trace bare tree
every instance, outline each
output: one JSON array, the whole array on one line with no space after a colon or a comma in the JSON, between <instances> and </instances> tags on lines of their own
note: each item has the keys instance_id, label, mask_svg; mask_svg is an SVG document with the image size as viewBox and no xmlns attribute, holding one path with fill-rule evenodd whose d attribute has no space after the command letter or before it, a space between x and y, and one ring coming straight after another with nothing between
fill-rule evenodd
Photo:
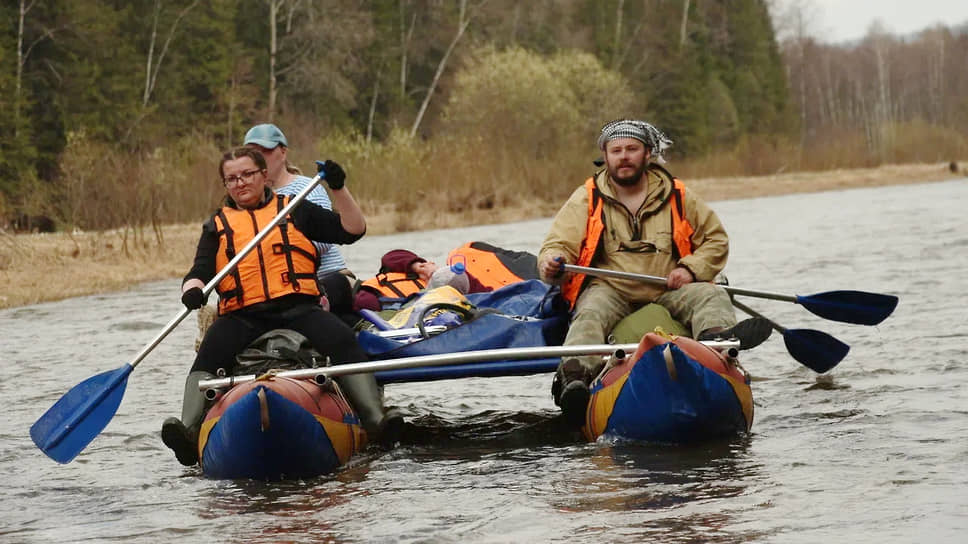
<instances>
[{"instance_id":1,"label":"bare tree","mask_svg":"<svg viewBox=\"0 0 968 544\"><path fill-rule=\"evenodd\" d=\"M154 59L154 52L157 36L158 23L160 18L162 0L156 0L153 19L152 30L147 57L145 75L145 85L143 94L142 105L143 108L147 106L156 83L165 56L179 24L184 17L198 4L200 0L195 0L188 6L182 9L175 19L170 28L157 60Z\"/></svg>"},{"instance_id":2,"label":"bare tree","mask_svg":"<svg viewBox=\"0 0 968 544\"><path fill-rule=\"evenodd\" d=\"M510 45L515 45L517 40L517 35L520 23L521 15L521 3L516 3L514 4L509 41Z\"/></svg>"},{"instance_id":3,"label":"bare tree","mask_svg":"<svg viewBox=\"0 0 968 544\"><path fill-rule=\"evenodd\" d=\"M24 51L25 27L26 16L35 4L35 1L25 2L25 0L19 0L19 6L17 44L17 60L14 96L14 137L19 136L22 100L23 74L24 68L34 47L45 39L51 38L60 29L54 29L43 27L42 33Z\"/></svg>"},{"instance_id":4,"label":"bare tree","mask_svg":"<svg viewBox=\"0 0 968 544\"><path fill-rule=\"evenodd\" d=\"M679 48L681 49L685 44L687 33L688 12L690 5L690 0L685 0L684 2L681 22L680 29L680 35Z\"/></svg>"},{"instance_id":5,"label":"bare tree","mask_svg":"<svg viewBox=\"0 0 968 544\"><path fill-rule=\"evenodd\" d=\"M266 0L269 10L269 92L267 108L268 121L272 121L279 108L280 94L286 90L280 87L280 81L289 89L309 85L318 91L323 88L344 95L339 99L344 102L353 100L356 95L341 70L346 66L357 66L362 60L357 54L365 49L364 45L371 36L370 28L364 25L363 10L342 9L337 12L327 13L321 8L319 2L306 2L302 0ZM320 17L325 17L327 25L320 27L317 23ZM335 31L340 35L325 35Z\"/></svg>"},{"instance_id":6,"label":"bare tree","mask_svg":"<svg viewBox=\"0 0 968 544\"><path fill-rule=\"evenodd\" d=\"M378 101L380 80L382 76L384 63L381 61L380 65L375 74L373 86L373 94L371 98L368 116L366 136L366 144L368 148L371 141L376 107Z\"/></svg>"},{"instance_id":7,"label":"bare tree","mask_svg":"<svg viewBox=\"0 0 968 544\"><path fill-rule=\"evenodd\" d=\"M267 113L268 121L272 122L275 110L277 97L277 83L276 64L278 51L277 30L277 19L279 8L286 3L287 0L266 0L269 7L269 26L270 30L269 51L269 89Z\"/></svg>"},{"instance_id":8,"label":"bare tree","mask_svg":"<svg viewBox=\"0 0 968 544\"><path fill-rule=\"evenodd\" d=\"M893 144L893 129L892 124L895 120L895 106L891 85L891 59L892 53L889 49L893 38L889 35L880 21L876 21L871 26L860 50L867 58L866 66L847 75L854 83L855 94L861 115L860 121L865 131L868 151L881 162L888 159L887 153Z\"/></svg>"},{"instance_id":9,"label":"bare tree","mask_svg":"<svg viewBox=\"0 0 968 544\"><path fill-rule=\"evenodd\" d=\"M625 39L620 39L621 36L624 16L624 7L622 1L617 8L617 17L612 64L612 69L619 70L623 65L630 52L636 49L636 57L640 60L631 71L638 71L648 61L650 48L642 47L639 38L640 33L648 17L644 16L640 18L629 37ZM643 0L643 13L648 14L650 11L650 0ZM624 47L619 50L619 44L624 43Z\"/></svg>"},{"instance_id":10,"label":"bare tree","mask_svg":"<svg viewBox=\"0 0 968 544\"><path fill-rule=\"evenodd\" d=\"M23 51L24 31L24 22L27 14L33 6L34 2L26 5L24 0L20 0L19 7L18 29L17 40L17 60L14 101L14 137L18 136L19 126L22 81L23 77L23 69L26 58Z\"/></svg>"},{"instance_id":11,"label":"bare tree","mask_svg":"<svg viewBox=\"0 0 968 544\"><path fill-rule=\"evenodd\" d=\"M944 30L939 28L925 33L923 37L929 50L928 74L929 90L928 118L934 123L943 123L944 116L945 66L946 38Z\"/></svg>"},{"instance_id":12,"label":"bare tree","mask_svg":"<svg viewBox=\"0 0 968 544\"><path fill-rule=\"evenodd\" d=\"M800 144L801 148L806 144L811 124L807 121L807 81L815 83L818 95L823 96L822 82L816 77L808 77L808 69L814 62L807 62L807 49L813 42L810 36L817 18L816 5L809 0L789 0L783 3L772 0L769 5L777 35L785 36L784 42L788 53L786 62L787 80L792 84L795 90L800 119ZM817 100L822 105L824 100Z\"/></svg>"},{"instance_id":13,"label":"bare tree","mask_svg":"<svg viewBox=\"0 0 968 544\"><path fill-rule=\"evenodd\" d=\"M618 52L621 42L624 8L624 0L618 0L616 7L616 19L612 51L612 68L617 69L620 61Z\"/></svg>"},{"instance_id":14,"label":"bare tree","mask_svg":"<svg viewBox=\"0 0 968 544\"><path fill-rule=\"evenodd\" d=\"M400 98L406 98L406 91L409 47L415 27L416 17L416 13L411 14L410 24L406 26L405 7L408 3L407 0L399 0L398 4L400 19L400 53L401 57L400 68Z\"/></svg>"},{"instance_id":15,"label":"bare tree","mask_svg":"<svg viewBox=\"0 0 968 544\"><path fill-rule=\"evenodd\" d=\"M269 91L267 113L268 120L272 123L275 113L278 94L278 77L291 69L295 63L288 64L288 68L277 67L279 51L278 23L279 11L288 4L290 0L266 0L269 7L269 25L270 29L269 52ZM300 4L300 0L294 0L289 6L289 10L286 16L286 34L290 33L292 29L293 17Z\"/></svg>"},{"instance_id":16,"label":"bare tree","mask_svg":"<svg viewBox=\"0 0 968 544\"><path fill-rule=\"evenodd\" d=\"M472 15L467 8L467 0L460 0L459 10L458 25L457 30L453 38L443 56L438 64L437 69L418 112L415 120L410 132L410 138L415 137L434 92L441 76L445 70L448 59L470 24ZM482 2L477 6L480 7L485 2Z\"/></svg>"},{"instance_id":17,"label":"bare tree","mask_svg":"<svg viewBox=\"0 0 968 544\"><path fill-rule=\"evenodd\" d=\"M237 141L234 135L235 119L240 106L243 110L240 114L252 113L245 110L247 105L251 106L257 102L256 95L258 91L252 90L246 85L252 81L252 59L248 57L237 57L233 62L230 78L225 92L226 108L226 118L225 141L230 142Z\"/></svg>"}]
</instances>

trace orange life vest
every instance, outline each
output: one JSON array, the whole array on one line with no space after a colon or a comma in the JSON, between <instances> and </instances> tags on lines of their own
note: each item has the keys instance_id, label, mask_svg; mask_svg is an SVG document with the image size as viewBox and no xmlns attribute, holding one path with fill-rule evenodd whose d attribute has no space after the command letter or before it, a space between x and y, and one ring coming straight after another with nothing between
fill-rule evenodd
<instances>
[{"instance_id":1,"label":"orange life vest","mask_svg":"<svg viewBox=\"0 0 968 544\"><path fill-rule=\"evenodd\" d=\"M405 299L425 288L425 284L416 275L396 272L380 272L376 277L363 281L361 287L367 287L378 293L382 297L393 299Z\"/></svg>"},{"instance_id":2,"label":"orange life vest","mask_svg":"<svg viewBox=\"0 0 968 544\"><path fill-rule=\"evenodd\" d=\"M464 263L466 271L488 291L492 291L513 283L536 277L536 259L533 255L501 249L482 242L468 242L448 253L447 264L452 265L457 262ZM530 276L522 270L516 272L509 268L517 263L519 269L525 267L519 266L524 262Z\"/></svg>"},{"instance_id":3,"label":"orange life vest","mask_svg":"<svg viewBox=\"0 0 968 544\"><path fill-rule=\"evenodd\" d=\"M692 254L694 249L693 244L691 239L695 231L693 227L686 218L684 213L685 185L677 178L673 178L673 190L671 196L673 200L672 211L672 222L673 240L680 257L681 258Z\"/></svg>"},{"instance_id":4,"label":"orange life vest","mask_svg":"<svg viewBox=\"0 0 968 544\"><path fill-rule=\"evenodd\" d=\"M589 267L600 248L605 229L604 214L604 199L595 182L595 178L591 177L584 183L588 193L589 204L585 235L581 242L578 259L575 265ZM673 201L671 210L673 241L680 258L691 255L694 249L691 238L695 230L685 217L684 211L685 185L677 178L673 178L673 188L670 197ZM572 309L586 280L586 274L573 274L562 285L562 296L569 302Z\"/></svg>"},{"instance_id":5,"label":"orange life vest","mask_svg":"<svg viewBox=\"0 0 968 544\"><path fill-rule=\"evenodd\" d=\"M320 292L316 281L317 251L311 240L297 229L290 226L290 216L278 223L262 241L240 261L237 267L218 284L220 315L262 302L295 293L318 296ZM267 225L289 202L290 196L275 195L276 206L269 204L255 210L246 210L224 207L217 212L214 219L219 240L219 248L216 258L216 268L220 270Z\"/></svg>"}]
</instances>

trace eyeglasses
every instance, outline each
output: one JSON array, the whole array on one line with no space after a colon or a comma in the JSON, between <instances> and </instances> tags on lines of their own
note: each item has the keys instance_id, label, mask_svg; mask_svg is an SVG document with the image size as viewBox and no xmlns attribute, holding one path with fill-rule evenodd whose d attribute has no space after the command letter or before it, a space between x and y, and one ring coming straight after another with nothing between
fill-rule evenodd
<instances>
[{"instance_id":1,"label":"eyeglasses","mask_svg":"<svg viewBox=\"0 0 968 544\"><path fill-rule=\"evenodd\" d=\"M261 168L253 170L245 171L238 175L228 175L223 178L223 183L225 187L231 187L244 183L242 182L248 183L251 178L256 174L262 172Z\"/></svg>"}]
</instances>

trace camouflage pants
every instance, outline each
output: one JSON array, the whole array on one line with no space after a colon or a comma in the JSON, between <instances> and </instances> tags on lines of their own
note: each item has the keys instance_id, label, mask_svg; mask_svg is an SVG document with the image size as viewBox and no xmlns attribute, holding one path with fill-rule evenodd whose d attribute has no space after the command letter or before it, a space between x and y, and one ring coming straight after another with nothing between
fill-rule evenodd
<instances>
[{"instance_id":1,"label":"camouflage pants","mask_svg":"<svg viewBox=\"0 0 968 544\"><path fill-rule=\"evenodd\" d=\"M579 295L563 345L602 344L619 321L642 306L632 303L606 283L593 280ZM736 324L736 317L728 294L724 289L708 282L696 282L685 285L681 289L666 291L654 301L666 308L674 319L679 321L692 331L693 338L702 332L713 327L730 327ZM603 359L599 356L576 357L591 374L601 366Z\"/></svg>"}]
</instances>

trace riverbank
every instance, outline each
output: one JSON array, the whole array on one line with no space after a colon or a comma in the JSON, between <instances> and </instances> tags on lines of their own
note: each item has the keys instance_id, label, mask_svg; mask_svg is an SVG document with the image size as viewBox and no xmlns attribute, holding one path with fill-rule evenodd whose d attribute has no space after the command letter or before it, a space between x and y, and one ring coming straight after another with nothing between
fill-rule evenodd
<instances>
[{"instance_id":1,"label":"riverbank","mask_svg":"<svg viewBox=\"0 0 968 544\"><path fill-rule=\"evenodd\" d=\"M8 308L78 296L121 290L143 282L181 277L190 265L200 230L199 224L164 225L158 229L74 233L24 234L16 235L0 232L0 308ZM725 200L887 185L922 183L965 177L963 173L952 173L947 162L928 164L890 165L876 168L794 173L752 177L711 178L686 180L688 187L710 202ZM499 209L474 209L457 213L431 213L421 217L422 227L428 229L444 228L478 224L494 224L552 216L562 202L527 201L518 206ZM413 212L398 211L391 206L376 206L366 209L369 235L381 235L408 229L413 223Z\"/></svg>"}]
</instances>

